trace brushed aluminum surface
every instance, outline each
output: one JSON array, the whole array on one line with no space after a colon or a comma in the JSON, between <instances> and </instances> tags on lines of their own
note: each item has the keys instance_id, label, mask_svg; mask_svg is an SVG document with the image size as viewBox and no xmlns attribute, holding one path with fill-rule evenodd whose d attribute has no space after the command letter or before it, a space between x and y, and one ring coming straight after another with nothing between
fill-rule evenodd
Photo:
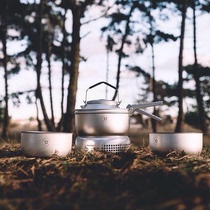
<instances>
[{"instance_id":1,"label":"brushed aluminum surface","mask_svg":"<svg viewBox=\"0 0 210 210\"><path fill-rule=\"evenodd\" d=\"M42 131L22 131L21 134L21 150L24 155L34 157L48 157L53 155L64 156L71 152L72 146L72 133L49 132Z\"/></svg>"},{"instance_id":2,"label":"brushed aluminum surface","mask_svg":"<svg viewBox=\"0 0 210 210\"><path fill-rule=\"evenodd\" d=\"M183 152L187 154L197 155L201 154L203 146L203 134L201 133L194 133L187 132L183 133L150 133L149 136L149 148L154 152L162 153L166 153L174 151L179 152L177 153Z\"/></svg>"},{"instance_id":3,"label":"brushed aluminum surface","mask_svg":"<svg viewBox=\"0 0 210 210\"><path fill-rule=\"evenodd\" d=\"M75 144L75 148L77 151L84 152L90 152L94 150L96 150L110 152L114 153L121 152L128 150L130 148L131 144L130 140L128 136L88 136L84 137L78 136L76 139Z\"/></svg>"},{"instance_id":4,"label":"brushed aluminum surface","mask_svg":"<svg viewBox=\"0 0 210 210\"><path fill-rule=\"evenodd\" d=\"M76 131L77 135L82 136L96 136L117 135L127 135L129 131L130 125L130 118L128 114L129 113L109 113L111 112L106 110L106 111L99 112L101 111L89 113L76 114L75 117L75 123Z\"/></svg>"}]
</instances>

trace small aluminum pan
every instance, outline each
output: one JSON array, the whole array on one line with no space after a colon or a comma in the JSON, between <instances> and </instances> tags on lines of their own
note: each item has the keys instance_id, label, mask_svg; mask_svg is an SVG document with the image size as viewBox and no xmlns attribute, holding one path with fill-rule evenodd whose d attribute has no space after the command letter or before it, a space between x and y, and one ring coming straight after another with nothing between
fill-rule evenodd
<instances>
[{"instance_id":1,"label":"small aluminum pan","mask_svg":"<svg viewBox=\"0 0 210 210\"><path fill-rule=\"evenodd\" d=\"M203 134L201 133L192 132L174 133L170 133L165 132L161 133L150 133L149 136L149 148L155 153L168 153L174 151L179 152L177 153L183 152L187 154L194 155L200 155L202 151L203 145Z\"/></svg>"}]
</instances>

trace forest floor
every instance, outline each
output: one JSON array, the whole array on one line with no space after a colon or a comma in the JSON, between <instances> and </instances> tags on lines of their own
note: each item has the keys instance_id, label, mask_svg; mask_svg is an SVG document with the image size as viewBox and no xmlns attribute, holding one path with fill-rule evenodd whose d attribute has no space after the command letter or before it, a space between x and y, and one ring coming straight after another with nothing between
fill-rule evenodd
<instances>
[{"instance_id":1,"label":"forest floor","mask_svg":"<svg viewBox=\"0 0 210 210\"><path fill-rule=\"evenodd\" d=\"M132 144L131 148L126 152L117 154L97 152L82 154L76 153L73 147L71 154L63 158L55 156L48 158L43 158L25 157L21 152L20 147L19 134L13 135L13 139L8 142L1 140L0 149L0 210L109 210L164 210L168 209L173 210L210 210L210 137L205 137L203 150L200 156L194 156L172 152L165 155L159 156L153 153L148 147L148 130L142 130L136 128L131 129L130 136ZM167 132L167 127L163 129Z\"/></svg>"}]
</instances>

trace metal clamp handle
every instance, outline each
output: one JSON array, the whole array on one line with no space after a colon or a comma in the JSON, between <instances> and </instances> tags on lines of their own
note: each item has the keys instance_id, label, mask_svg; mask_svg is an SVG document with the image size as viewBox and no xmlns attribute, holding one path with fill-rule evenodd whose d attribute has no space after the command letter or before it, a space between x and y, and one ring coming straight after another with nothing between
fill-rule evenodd
<instances>
[{"instance_id":1,"label":"metal clamp handle","mask_svg":"<svg viewBox=\"0 0 210 210\"><path fill-rule=\"evenodd\" d=\"M88 90L93 88L99 85L104 84L116 90L117 92L118 100L117 105L118 105L122 102L120 101L119 100L119 93L117 88L110 84L106 82L102 81L100 82L95 84L89 87L86 91L86 93L84 102L86 105L87 101L87 94Z\"/></svg>"}]
</instances>

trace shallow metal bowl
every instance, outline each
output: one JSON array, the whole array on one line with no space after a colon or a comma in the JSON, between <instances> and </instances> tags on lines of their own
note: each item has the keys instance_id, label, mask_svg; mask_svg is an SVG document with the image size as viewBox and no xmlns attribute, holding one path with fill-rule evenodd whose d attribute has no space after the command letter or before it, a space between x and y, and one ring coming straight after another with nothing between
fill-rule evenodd
<instances>
[{"instance_id":1,"label":"shallow metal bowl","mask_svg":"<svg viewBox=\"0 0 210 210\"><path fill-rule=\"evenodd\" d=\"M149 147L153 152L160 153L168 153L174 151L179 152L177 153L183 152L187 154L194 155L200 155L202 151L203 145L203 134L201 133L190 132L178 133L167 133L163 132L165 133L153 133L149 134Z\"/></svg>"},{"instance_id":2,"label":"shallow metal bowl","mask_svg":"<svg viewBox=\"0 0 210 210\"><path fill-rule=\"evenodd\" d=\"M23 154L27 156L40 157L48 157L53 155L64 156L71 152L72 146L72 133L51 132L39 131L22 131L21 134L21 150Z\"/></svg>"}]
</instances>

